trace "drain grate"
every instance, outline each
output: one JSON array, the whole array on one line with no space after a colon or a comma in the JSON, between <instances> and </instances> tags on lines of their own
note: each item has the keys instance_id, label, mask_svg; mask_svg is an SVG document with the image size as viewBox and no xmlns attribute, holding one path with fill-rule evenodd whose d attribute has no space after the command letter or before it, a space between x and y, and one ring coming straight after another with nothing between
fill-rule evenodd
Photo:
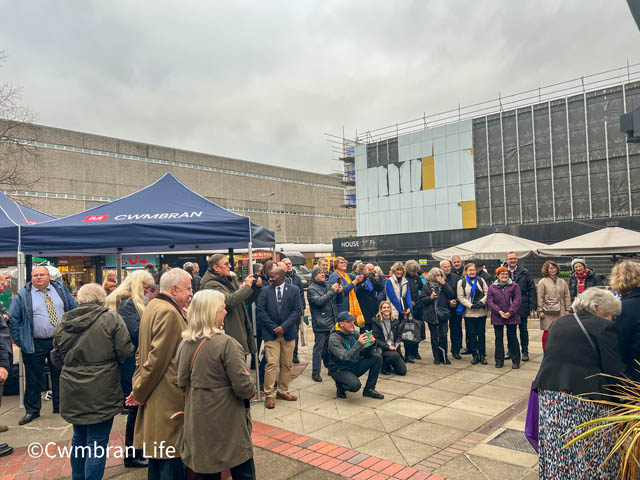
<instances>
[{"instance_id":1,"label":"drain grate","mask_svg":"<svg viewBox=\"0 0 640 480\"><path fill-rule=\"evenodd\" d=\"M507 428L506 430L487 443L488 444L526 453L537 454L526 438L524 432Z\"/></svg>"}]
</instances>

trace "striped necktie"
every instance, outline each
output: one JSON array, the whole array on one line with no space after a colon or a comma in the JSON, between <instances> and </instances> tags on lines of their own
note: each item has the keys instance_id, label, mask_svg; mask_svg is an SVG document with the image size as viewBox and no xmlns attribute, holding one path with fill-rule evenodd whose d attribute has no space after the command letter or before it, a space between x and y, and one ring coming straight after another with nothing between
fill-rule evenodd
<instances>
[{"instance_id":1,"label":"striped necktie","mask_svg":"<svg viewBox=\"0 0 640 480\"><path fill-rule=\"evenodd\" d=\"M53 327L57 326L59 322L58 314L56 310L55 306L51 298L45 290L41 290L44 296L46 306L49 317L50 322Z\"/></svg>"}]
</instances>

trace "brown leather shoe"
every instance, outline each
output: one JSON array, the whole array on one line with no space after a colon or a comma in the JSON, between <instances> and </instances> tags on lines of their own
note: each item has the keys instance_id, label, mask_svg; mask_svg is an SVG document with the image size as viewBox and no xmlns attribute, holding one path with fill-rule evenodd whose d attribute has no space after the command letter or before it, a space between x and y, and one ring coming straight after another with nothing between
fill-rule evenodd
<instances>
[{"instance_id":1,"label":"brown leather shoe","mask_svg":"<svg viewBox=\"0 0 640 480\"><path fill-rule=\"evenodd\" d=\"M275 398L273 397L267 397L265 400L265 407L269 409L273 409L275 406Z\"/></svg>"},{"instance_id":2,"label":"brown leather shoe","mask_svg":"<svg viewBox=\"0 0 640 480\"><path fill-rule=\"evenodd\" d=\"M9 429L7 425L0 425L0 432L5 432L9 430L7 429Z\"/></svg>"},{"instance_id":3,"label":"brown leather shoe","mask_svg":"<svg viewBox=\"0 0 640 480\"><path fill-rule=\"evenodd\" d=\"M296 401L297 399L297 397L286 392L282 392L278 391L276 394L276 397L283 400L288 401Z\"/></svg>"}]
</instances>

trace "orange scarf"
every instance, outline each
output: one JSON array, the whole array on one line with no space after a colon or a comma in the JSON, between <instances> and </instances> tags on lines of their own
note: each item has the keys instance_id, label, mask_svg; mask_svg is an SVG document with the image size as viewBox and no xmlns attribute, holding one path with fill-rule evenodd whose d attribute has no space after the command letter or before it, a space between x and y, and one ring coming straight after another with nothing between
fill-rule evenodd
<instances>
[{"instance_id":1,"label":"orange scarf","mask_svg":"<svg viewBox=\"0 0 640 480\"><path fill-rule=\"evenodd\" d=\"M355 288L349 292L349 313L356 317L356 325L360 328L364 326L364 317L359 305L356 295ZM336 270L336 273L348 284L352 283L351 279L348 274L340 272Z\"/></svg>"}]
</instances>

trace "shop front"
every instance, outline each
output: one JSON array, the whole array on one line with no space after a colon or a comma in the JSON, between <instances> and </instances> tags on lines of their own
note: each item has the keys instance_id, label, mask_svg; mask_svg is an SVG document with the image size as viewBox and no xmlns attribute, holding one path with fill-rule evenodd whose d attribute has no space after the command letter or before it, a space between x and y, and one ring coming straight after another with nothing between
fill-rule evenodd
<instances>
[{"instance_id":1,"label":"shop front","mask_svg":"<svg viewBox=\"0 0 640 480\"><path fill-rule=\"evenodd\" d=\"M69 289L74 296L82 285L96 281L96 272L90 257L86 257L58 257L55 262L51 262L61 272L63 282ZM35 257L33 263L36 264Z\"/></svg>"},{"instance_id":2,"label":"shop front","mask_svg":"<svg viewBox=\"0 0 640 480\"><path fill-rule=\"evenodd\" d=\"M131 254L123 254L122 257L123 279L128 273L144 268L149 265L153 265L156 270L159 265L159 255ZM101 267L103 278L106 278L107 272L116 270L116 255L108 255L104 257L104 266Z\"/></svg>"}]
</instances>

